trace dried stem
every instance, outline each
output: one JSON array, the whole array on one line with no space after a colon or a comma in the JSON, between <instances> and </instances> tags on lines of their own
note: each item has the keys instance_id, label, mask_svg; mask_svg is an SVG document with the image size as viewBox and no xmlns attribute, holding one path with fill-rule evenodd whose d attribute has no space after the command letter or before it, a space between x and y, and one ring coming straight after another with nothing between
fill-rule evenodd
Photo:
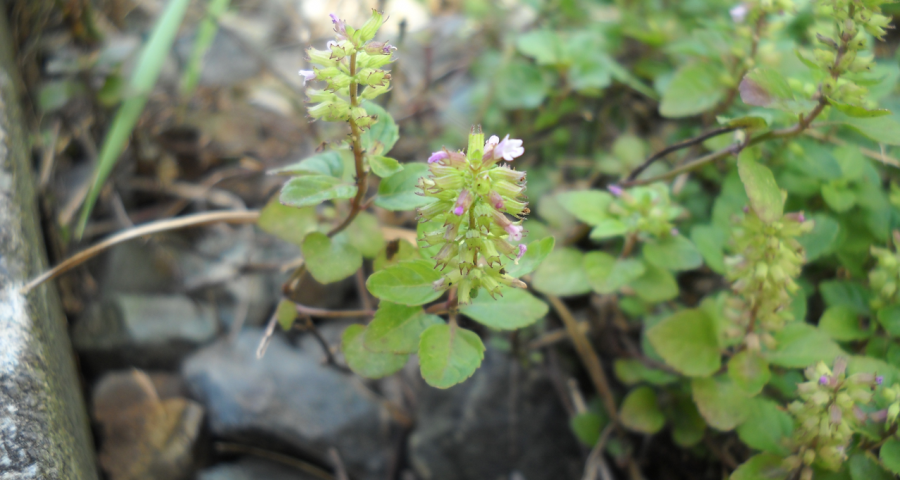
<instances>
[{"instance_id":1,"label":"dried stem","mask_svg":"<svg viewBox=\"0 0 900 480\"><path fill-rule=\"evenodd\" d=\"M374 311L370 309L356 310L330 310L306 306L295 302L295 308L299 315L303 315L320 318L344 318L361 317L374 315Z\"/></svg>"}]
</instances>

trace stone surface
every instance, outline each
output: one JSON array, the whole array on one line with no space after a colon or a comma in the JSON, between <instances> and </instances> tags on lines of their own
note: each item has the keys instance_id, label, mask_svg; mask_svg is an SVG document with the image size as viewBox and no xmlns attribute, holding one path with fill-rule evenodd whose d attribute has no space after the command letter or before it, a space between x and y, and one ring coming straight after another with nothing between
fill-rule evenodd
<instances>
[{"instance_id":1,"label":"stone surface","mask_svg":"<svg viewBox=\"0 0 900 480\"><path fill-rule=\"evenodd\" d=\"M26 281L46 268L45 252L39 223L24 120L17 103L19 96L15 83L14 62L8 46L12 45L4 14L4 9L0 7L0 347L0 479L61 479L92 480L97 478L90 432L70 342L66 332L66 324L54 285L44 285L24 296L19 290Z\"/></svg>"},{"instance_id":2,"label":"stone surface","mask_svg":"<svg viewBox=\"0 0 900 480\"><path fill-rule=\"evenodd\" d=\"M537 368L527 371L517 368L513 371L513 362L502 353L489 349L481 367L468 381L447 390L438 390L423 386L418 395L417 425L408 442L410 461L420 477L425 480L483 480L506 479L518 474L528 480L559 480L580 478L583 466L579 447L568 426L568 420L549 380ZM518 376L512 383L512 373Z\"/></svg>"},{"instance_id":3,"label":"stone surface","mask_svg":"<svg viewBox=\"0 0 900 480\"><path fill-rule=\"evenodd\" d=\"M134 365L144 367L174 367L181 358L200 345L212 341L218 330L216 317L212 308L182 295L167 295L111 294L108 298L91 306L75 325L72 334L75 347L89 364Z\"/></svg>"},{"instance_id":4,"label":"stone surface","mask_svg":"<svg viewBox=\"0 0 900 480\"><path fill-rule=\"evenodd\" d=\"M197 480L314 480L319 480L319 478L302 472L300 470L276 463L254 458L246 458L233 463L222 463L206 469L198 473Z\"/></svg>"},{"instance_id":5,"label":"stone surface","mask_svg":"<svg viewBox=\"0 0 900 480\"><path fill-rule=\"evenodd\" d=\"M93 418L100 424L102 433L99 460L101 466L111 480L176 480L188 478L192 472L194 447L199 434L203 416L203 408L197 403L181 397L163 397L157 389L155 383L166 384L171 382L166 376L156 375L157 383L148 375L138 370L111 372L104 376L93 389Z\"/></svg>"},{"instance_id":6,"label":"stone surface","mask_svg":"<svg viewBox=\"0 0 900 480\"><path fill-rule=\"evenodd\" d=\"M305 343L302 348L291 347L280 334L273 337L263 358L257 361L256 351L262 337L261 330L247 329L241 333L233 344L223 340L205 348L185 361L182 371L190 392L207 408L210 427L214 435L228 439L274 443L294 449L327 465L326 451L330 447L337 448L348 469L359 478L383 478L390 441L380 421L380 405L364 391L357 379L322 364L322 351L313 343Z\"/></svg>"}]
</instances>

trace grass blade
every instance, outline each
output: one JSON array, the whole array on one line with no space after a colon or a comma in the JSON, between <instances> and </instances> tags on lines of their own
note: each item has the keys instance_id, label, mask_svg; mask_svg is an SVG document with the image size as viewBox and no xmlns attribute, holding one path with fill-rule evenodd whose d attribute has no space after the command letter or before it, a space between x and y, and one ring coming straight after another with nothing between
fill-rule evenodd
<instances>
[{"instance_id":1,"label":"grass blade","mask_svg":"<svg viewBox=\"0 0 900 480\"><path fill-rule=\"evenodd\" d=\"M183 98L191 97L199 81L203 59L211 46L219 27L219 19L229 6L231 0L209 0L207 13L198 28L195 38L191 54L181 81L180 92Z\"/></svg>"}]
</instances>

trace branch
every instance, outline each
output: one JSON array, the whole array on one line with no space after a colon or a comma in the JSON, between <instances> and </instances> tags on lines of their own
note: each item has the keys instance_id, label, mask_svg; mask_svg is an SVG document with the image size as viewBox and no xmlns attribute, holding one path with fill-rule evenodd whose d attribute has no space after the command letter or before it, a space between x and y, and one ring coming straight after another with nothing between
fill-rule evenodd
<instances>
[{"instance_id":1,"label":"branch","mask_svg":"<svg viewBox=\"0 0 900 480\"><path fill-rule=\"evenodd\" d=\"M298 303L294 302L297 313L301 315L306 315L319 318L340 318L361 317L374 315L375 311L370 309L356 310L331 310L306 306Z\"/></svg>"},{"instance_id":2,"label":"branch","mask_svg":"<svg viewBox=\"0 0 900 480\"><path fill-rule=\"evenodd\" d=\"M737 127L723 127L705 133L693 138L682 141L666 148L648 157L643 164L638 167L629 174L625 183L627 184L633 181L655 161L673 152L701 143L706 140L717 136L737 130Z\"/></svg>"}]
</instances>

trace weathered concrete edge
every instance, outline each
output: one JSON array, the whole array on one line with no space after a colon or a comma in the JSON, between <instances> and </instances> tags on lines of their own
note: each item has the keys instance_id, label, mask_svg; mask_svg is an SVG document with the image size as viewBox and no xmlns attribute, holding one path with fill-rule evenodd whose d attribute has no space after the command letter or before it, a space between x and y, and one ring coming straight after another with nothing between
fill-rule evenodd
<instances>
[{"instance_id":1,"label":"weathered concrete edge","mask_svg":"<svg viewBox=\"0 0 900 480\"><path fill-rule=\"evenodd\" d=\"M5 4L0 1L0 479L53 479L94 480L98 479L89 424L64 316L54 285L45 285L24 296L18 290L27 280L46 268L45 250L39 223L24 119L19 106L11 39L4 11Z\"/></svg>"}]
</instances>

